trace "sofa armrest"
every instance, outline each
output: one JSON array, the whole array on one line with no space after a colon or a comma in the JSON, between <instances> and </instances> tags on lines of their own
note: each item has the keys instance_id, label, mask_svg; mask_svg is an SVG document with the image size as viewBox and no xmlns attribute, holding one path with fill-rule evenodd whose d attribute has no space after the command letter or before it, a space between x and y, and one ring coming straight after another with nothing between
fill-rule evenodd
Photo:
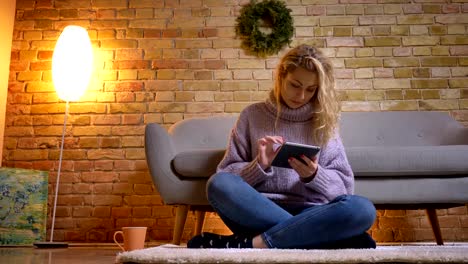
<instances>
[{"instance_id":1,"label":"sofa armrest","mask_svg":"<svg viewBox=\"0 0 468 264\"><path fill-rule=\"evenodd\" d=\"M170 196L171 190L166 186L173 186L179 179L173 172L171 168L171 163L175 156L176 152L172 138L164 127L156 123L149 123L145 129L145 150L147 165L148 165L153 182L163 198Z\"/></svg>"},{"instance_id":2,"label":"sofa armrest","mask_svg":"<svg viewBox=\"0 0 468 264\"><path fill-rule=\"evenodd\" d=\"M172 167L172 163L177 153L173 139L164 127L155 123L150 123L145 128L145 149L146 159L153 182L165 204L208 205L205 190L206 178L198 180L185 180L176 175Z\"/></svg>"}]
</instances>

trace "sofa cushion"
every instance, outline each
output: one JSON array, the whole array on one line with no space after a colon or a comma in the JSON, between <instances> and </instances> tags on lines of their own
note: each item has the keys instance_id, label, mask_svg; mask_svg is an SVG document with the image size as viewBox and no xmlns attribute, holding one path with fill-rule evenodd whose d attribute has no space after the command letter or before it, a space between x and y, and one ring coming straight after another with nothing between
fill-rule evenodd
<instances>
[{"instance_id":1,"label":"sofa cushion","mask_svg":"<svg viewBox=\"0 0 468 264\"><path fill-rule=\"evenodd\" d=\"M446 145L444 146L407 146L377 147L352 147L346 148L347 155L355 176L391 176L395 177L402 176L433 176L466 175L468 168L468 164L467 160L468 154L468 145Z\"/></svg>"},{"instance_id":2,"label":"sofa cushion","mask_svg":"<svg viewBox=\"0 0 468 264\"><path fill-rule=\"evenodd\" d=\"M417 146L371 147L350 147L346 149L347 156L356 177L380 177L389 176L393 177L402 176L433 176L456 175L465 175L468 170L468 162L465 161L468 156L468 145L453 145L451 146ZM208 150L199 150L187 151L177 154L173 161L174 170L182 177L201 178L207 178L216 172L216 167L222 159L226 149L210 149Z\"/></svg>"},{"instance_id":3,"label":"sofa cushion","mask_svg":"<svg viewBox=\"0 0 468 264\"><path fill-rule=\"evenodd\" d=\"M444 203L451 204L449 203L465 204L468 199L468 177L449 177L445 176L437 177L432 176L406 177L400 177L357 177L355 184L355 194L361 195L369 199L375 204L381 205L410 204L414 205L419 204Z\"/></svg>"},{"instance_id":4,"label":"sofa cushion","mask_svg":"<svg viewBox=\"0 0 468 264\"><path fill-rule=\"evenodd\" d=\"M217 166L222 159L225 153L225 149L209 149L207 150L197 150L181 152L177 154L173 160L172 164L175 170L180 176L185 177L201 178L205 178L209 177L215 173Z\"/></svg>"}]
</instances>

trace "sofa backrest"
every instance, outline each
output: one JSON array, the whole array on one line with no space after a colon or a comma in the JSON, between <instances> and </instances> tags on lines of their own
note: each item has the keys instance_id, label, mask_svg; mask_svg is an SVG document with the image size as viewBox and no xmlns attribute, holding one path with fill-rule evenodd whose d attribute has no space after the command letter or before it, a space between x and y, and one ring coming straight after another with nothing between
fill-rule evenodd
<instances>
[{"instance_id":1,"label":"sofa backrest","mask_svg":"<svg viewBox=\"0 0 468 264\"><path fill-rule=\"evenodd\" d=\"M397 112L343 112L340 123L340 131L345 147L364 146L412 146L445 145L468 144L468 139L461 136L468 129L452 118L447 113L430 111L399 111ZM231 130L237 119L237 115L185 119L175 124L168 130L173 138L177 151L187 151L205 149L225 149Z\"/></svg>"},{"instance_id":2,"label":"sofa backrest","mask_svg":"<svg viewBox=\"0 0 468 264\"><path fill-rule=\"evenodd\" d=\"M396 111L394 112L343 112L340 124L340 132L345 147L364 146L417 146L440 145L448 145L467 144L468 140L461 135L466 128L447 114L447 113L431 111Z\"/></svg>"},{"instance_id":3,"label":"sofa backrest","mask_svg":"<svg viewBox=\"0 0 468 264\"><path fill-rule=\"evenodd\" d=\"M179 122L170 127L169 132L173 138L173 141L177 152L184 151L188 151L204 149L225 149L227 146L227 142L233 127L238 117L237 115L230 115L228 116L218 116L198 118L186 119Z\"/></svg>"}]
</instances>

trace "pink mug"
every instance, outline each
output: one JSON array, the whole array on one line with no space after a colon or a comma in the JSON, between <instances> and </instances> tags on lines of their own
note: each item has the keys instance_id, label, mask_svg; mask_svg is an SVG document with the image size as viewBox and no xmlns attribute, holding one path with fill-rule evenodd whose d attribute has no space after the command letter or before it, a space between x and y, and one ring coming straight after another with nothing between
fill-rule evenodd
<instances>
[{"instance_id":1,"label":"pink mug","mask_svg":"<svg viewBox=\"0 0 468 264\"><path fill-rule=\"evenodd\" d=\"M116 231L114 234L113 238L115 243L124 251L130 251L144 248L144 244L145 240L147 227L124 227L123 226L122 231ZM120 234L123 236L123 248L122 246L117 240L117 235Z\"/></svg>"}]
</instances>

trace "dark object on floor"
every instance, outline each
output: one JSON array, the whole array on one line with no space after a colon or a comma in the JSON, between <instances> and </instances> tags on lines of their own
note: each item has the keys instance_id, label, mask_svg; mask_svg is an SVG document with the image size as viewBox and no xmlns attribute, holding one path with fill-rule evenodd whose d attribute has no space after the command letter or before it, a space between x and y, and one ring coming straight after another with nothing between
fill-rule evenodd
<instances>
[{"instance_id":1,"label":"dark object on floor","mask_svg":"<svg viewBox=\"0 0 468 264\"><path fill-rule=\"evenodd\" d=\"M35 247L40 249L53 248L68 248L68 243L64 242L35 242L34 245Z\"/></svg>"}]
</instances>

